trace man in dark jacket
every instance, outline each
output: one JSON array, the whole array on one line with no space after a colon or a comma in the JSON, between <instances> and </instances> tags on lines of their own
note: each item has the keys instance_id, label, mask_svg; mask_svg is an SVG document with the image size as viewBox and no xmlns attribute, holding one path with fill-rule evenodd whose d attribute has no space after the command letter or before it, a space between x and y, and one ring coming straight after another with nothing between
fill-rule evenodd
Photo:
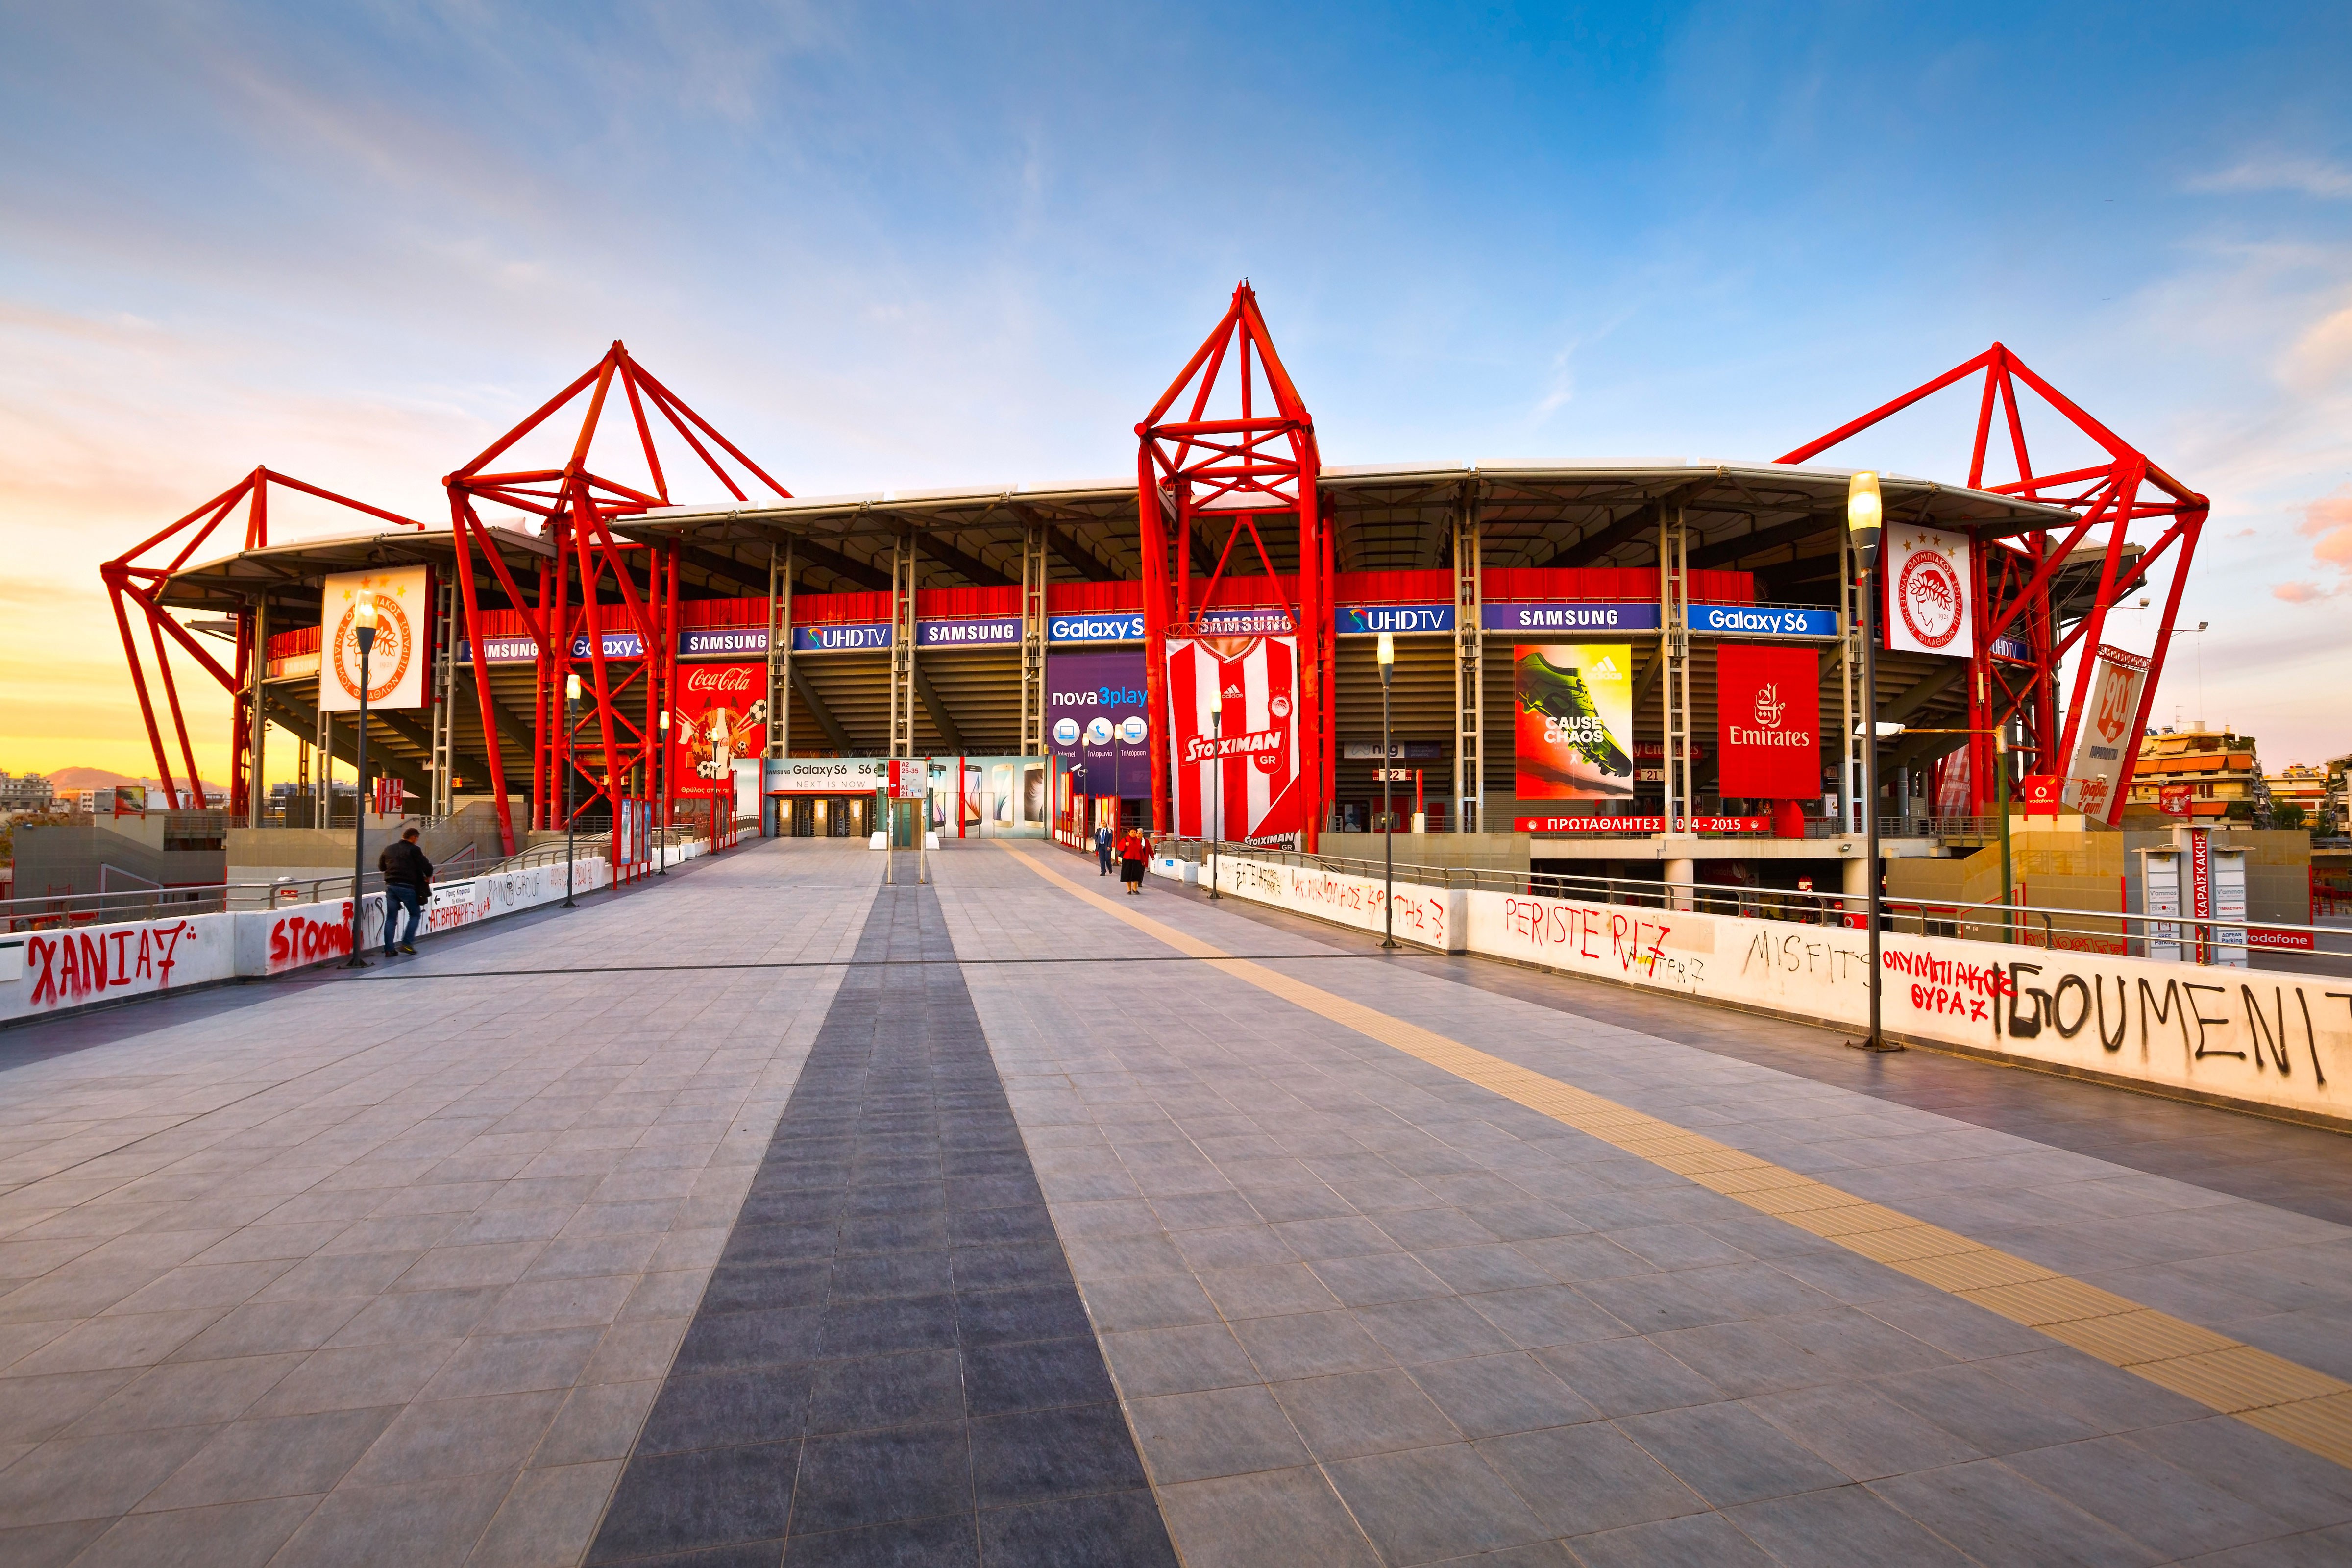
<instances>
[{"instance_id":1,"label":"man in dark jacket","mask_svg":"<svg viewBox=\"0 0 2352 1568\"><path fill-rule=\"evenodd\" d=\"M1111 827L1108 824L1097 826L1094 837L1094 843L1097 852L1099 876L1109 876L1113 869L1113 852L1116 840Z\"/></svg>"},{"instance_id":2,"label":"man in dark jacket","mask_svg":"<svg viewBox=\"0 0 2352 1568\"><path fill-rule=\"evenodd\" d=\"M415 954L413 939L421 924L423 904L429 896L434 868L418 845L419 830L414 826L405 829L401 838L384 848L378 860L384 879L386 897L384 914L384 952L387 959L398 952ZM395 944L395 926L399 914L404 910L408 917L407 936Z\"/></svg>"}]
</instances>

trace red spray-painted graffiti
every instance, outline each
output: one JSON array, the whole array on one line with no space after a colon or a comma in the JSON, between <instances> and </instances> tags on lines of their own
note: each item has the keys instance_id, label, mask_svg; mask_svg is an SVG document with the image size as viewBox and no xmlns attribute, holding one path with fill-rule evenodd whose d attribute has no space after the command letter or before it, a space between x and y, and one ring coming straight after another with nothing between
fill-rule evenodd
<instances>
[{"instance_id":1,"label":"red spray-painted graffiti","mask_svg":"<svg viewBox=\"0 0 2352 1568\"><path fill-rule=\"evenodd\" d=\"M167 988L180 941L194 935L196 927L185 920L104 930L29 937L25 947L26 971L33 983L28 1005L39 1007L83 1001L106 990L145 982Z\"/></svg>"},{"instance_id":2,"label":"red spray-painted graffiti","mask_svg":"<svg viewBox=\"0 0 2352 1568\"><path fill-rule=\"evenodd\" d=\"M331 957L350 954L350 901L346 900L332 907L339 912L327 919L300 914L282 915L269 931L268 964L272 972Z\"/></svg>"},{"instance_id":3,"label":"red spray-painted graffiti","mask_svg":"<svg viewBox=\"0 0 2352 1568\"><path fill-rule=\"evenodd\" d=\"M1513 897L1504 900L1507 931L1514 937L1539 948L1566 947L1579 957L1596 962L1614 962L1621 971L1662 976L1662 966L1672 966L1693 984L1703 978L1703 970L1696 958L1668 959L1662 947L1672 927L1643 913Z\"/></svg>"}]
</instances>

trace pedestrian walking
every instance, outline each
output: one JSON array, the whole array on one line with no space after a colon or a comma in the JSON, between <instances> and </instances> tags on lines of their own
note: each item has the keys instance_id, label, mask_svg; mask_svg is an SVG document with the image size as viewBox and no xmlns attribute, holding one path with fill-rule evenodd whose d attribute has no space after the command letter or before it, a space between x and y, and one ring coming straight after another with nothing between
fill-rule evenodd
<instances>
[{"instance_id":1,"label":"pedestrian walking","mask_svg":"<svg viewBox=\"0 0 2352 1568\"><path fill-rule=\"evenodd\" d=\"M1140 833L1130 831L1120 847L1120 878L1129 895L1139 897L1149 854L1149 847Z\"/></svg>"},{"instance_id":2,"label":"pedestrian walking","mask_svg":"<svg viewBox=\"0 0 2352 1568\"><path fill-rule=\"evenodd\" d=\"M1099 825L1093 837L1098 858L1098 876L1108 876L1112 873L1116 836L1108 824Z\"/></svg>"},{"instance_id":3,"label":"pedestrian walking","mask_svg":"<svg viewBox=\"0 0 2352 1568\"><path fill-rule=\"evenodd\" d=\"M413 940L422 923L423 905L429 895L434 867L418 845L419 828L406 827L400 839L387 846L379 857L379 868L384 879L384 954L388 959L396 952L415 954ZM404 910L409 918L405 936L394 942L397 918Z\"/></svg>"}]
</instances>

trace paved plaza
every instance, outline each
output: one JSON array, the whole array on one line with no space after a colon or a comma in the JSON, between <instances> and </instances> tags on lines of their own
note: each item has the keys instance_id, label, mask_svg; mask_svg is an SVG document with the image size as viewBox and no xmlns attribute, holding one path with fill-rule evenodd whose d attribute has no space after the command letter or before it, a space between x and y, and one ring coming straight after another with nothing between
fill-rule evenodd
<instances>
[{"instance_id":1,"label":"paved plaza","mask_svg":"<svg viewBox=\"0 0 2352 1568\"><path fill-rule=\"evenodd\" d=\"M817 840L760 843L646 884L435 941L415 960L204 992L0 1033L0 1564L1013 1564L2339 1563L2352 1556L2352 1143L2338 1135L1925 1053L1866 1059L1824 1032L1474 960L1381 955L1368 939L1155 881L1136 900L1050 845L964 844L915 861ZM1947 1237L1924 1261L1883 1238Z\"/></svg>"}]
</instances>

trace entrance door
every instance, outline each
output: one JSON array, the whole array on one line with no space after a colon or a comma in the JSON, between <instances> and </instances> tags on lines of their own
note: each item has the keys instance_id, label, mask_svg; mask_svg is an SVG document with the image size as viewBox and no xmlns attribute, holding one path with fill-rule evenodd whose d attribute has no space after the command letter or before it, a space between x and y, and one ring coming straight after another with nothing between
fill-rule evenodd
<instances>
[{"instance_id":1,"label":"entrance door","mask_svg":"<svg viewBox=\"0 0 2352 1568\"><path fill-rule=\"evenodd\" d=\"M816 835L816 803L812 797L796 796L788 798L791 816L790 836L796 837L809 837Z\"/></svg>"},{"instance_id":2,"label":"entrance door","mask_svg":"<svg viewBox=\"0 0 2352 1568\"><path fill-rule=\"evenodd\" d=\"M895 799L890 802L890 842L894 847L911 848L917 846L917 835L921 824L920 807L926 803L915 800Z\"/></svg>"}]
</instances>

